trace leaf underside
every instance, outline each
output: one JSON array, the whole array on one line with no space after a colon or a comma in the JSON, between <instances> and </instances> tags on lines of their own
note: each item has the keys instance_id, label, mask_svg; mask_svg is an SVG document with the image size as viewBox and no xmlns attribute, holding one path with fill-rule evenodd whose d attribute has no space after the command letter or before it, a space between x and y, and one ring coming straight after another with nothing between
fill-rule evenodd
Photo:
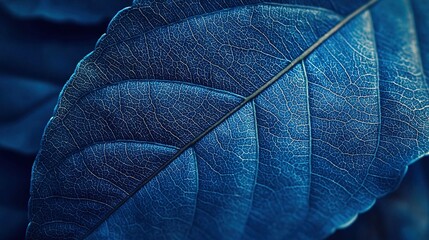
<instances>
[{"instance_id":1,"label":"leaf underside","mask_svg":"<svg viewBox=\"0 0 429 240\"><path fill-rule=\"evenodd\" d=\"M106 34L99 41L94 52L81 61L71 79L64 88L55 112L46 129L40 150L33 169L30 204L30 224L26 232L29 239L142 239L184 239L260 239L267 236L271 239L316 239L325 237L339 227L349 224L357 214L368 209L377 198L394 190L404 175L408 164L428 153L429 118L428 65L429 60L427 27L429 23L424 14L428 7L422 0L406 1L384 1L370 10L365 10L374 2L356 1L341 1L279 0L270 2L250 1L175 1L169 2L135 1L132 7L122 10L112 21Z\"/></svg>"}]
</instances>

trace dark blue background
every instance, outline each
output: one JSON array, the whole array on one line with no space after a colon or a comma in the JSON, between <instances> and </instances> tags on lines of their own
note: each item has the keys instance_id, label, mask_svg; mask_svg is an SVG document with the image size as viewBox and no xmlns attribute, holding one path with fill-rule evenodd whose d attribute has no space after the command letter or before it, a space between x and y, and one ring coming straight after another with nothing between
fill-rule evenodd
<instances>
[{"instance_id":1,"label":"dark blue background","mask_svg":"<svg viewBox=\"0 0 429 240\"><path fill-rule=\"evenodd\" d=\"M7 1L0 2L0 239L24 239L27 223L27 208L32 164L35 158L44 127L51 115L61 88L73 72L76 65L85 55L92 51L97 40L105 31L111 17L124 6L130 3L130 1L123 1L105 17L87 22L78 22L72 19L58 19L58 15L51 17L49 11L44 12L47 16L35 16L30 12L21 12L21 17L7 10L2 4L8 4ZM65 15L76 16L73 12Z\"/></svg>"}]
</instances>

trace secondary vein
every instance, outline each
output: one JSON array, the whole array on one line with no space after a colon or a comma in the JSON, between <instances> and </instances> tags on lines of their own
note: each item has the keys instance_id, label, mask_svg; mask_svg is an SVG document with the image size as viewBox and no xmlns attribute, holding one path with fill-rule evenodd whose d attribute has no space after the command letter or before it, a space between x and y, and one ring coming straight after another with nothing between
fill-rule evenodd
<instances>
[{"instance_id":1,"label":"secondary vein","mask_svg":"<svg viewBox=\"0 0 429 240\"><path fill-rule=\"evenodd\" d=\"M143 181L125 198L112 209L95 225L81 238L84 239L90 235L94 231L109 217L135 194L147 183L164 169L172 162L189 148L195 144L227 119L238 111L244 106L255 98L266 89L276 82L278 80L286 73L310 54L330 37L355 17L375 4L379 0L371 0L348 15L321 37L306 50L283 69L263 85L250 95L244 99L244 100L216 122L190 142L188 143L179 150L156 171Z\"/></svg>"}]
</instances>

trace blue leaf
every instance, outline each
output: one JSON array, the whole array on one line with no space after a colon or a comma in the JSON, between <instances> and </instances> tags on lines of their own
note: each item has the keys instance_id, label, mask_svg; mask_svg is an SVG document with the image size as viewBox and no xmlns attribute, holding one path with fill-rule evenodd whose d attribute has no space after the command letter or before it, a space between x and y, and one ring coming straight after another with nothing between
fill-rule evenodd
<instances>
[{"instance_id":1,"label":"blue leaf","mask_svg":"<svg viewBox=\"0 0 429 240\"><path fill-rule=\"evenodd\" d=\"M2 5L11 12L21 17L41 17L57 21L69 21L83 23L95 23L110 17L114 15L118 10L130 4L132 0L123 0L119 1L113 0L109 1L103 0L69 1L47 0L22 0L18 1L12 0L0 0L0 4Z\"/></svg>"},{"instance_id":2,"label":"blue leaf","mask_svg":"<svg viewBox=\"0 0 429 240\"><path fill-rule=\"evenodd\" d=\"M358 214L370 208L376 199L394 190L404 175L408 165L429 152L429 90L427 77L428 53L422 50L429 37L421 32L428 27L423 10L413 12L413 5L427 9L422 0L407 1L387 0L368 10L374 2L348 1L275 0L270 2L254 0L240 1L151 1L143 0L122 11L114 18L93 52L81 61L71 79L65 86L54 114L45 131L41 148L33 168L30 204L30 222L27 232L28 239L139 239L143 238L154 239L318 239L326 237L336 229L351 224ZM415 27L416 21L427 27Z\"/></svg>"}]
</instances>

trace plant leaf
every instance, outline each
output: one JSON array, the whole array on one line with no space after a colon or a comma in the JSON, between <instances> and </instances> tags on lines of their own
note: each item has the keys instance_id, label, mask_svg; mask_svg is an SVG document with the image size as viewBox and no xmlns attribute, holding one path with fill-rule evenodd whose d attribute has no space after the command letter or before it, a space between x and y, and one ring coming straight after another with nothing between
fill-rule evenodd
<instances>
[{"instance_id":1,"label":"plant leaf","mask_svg":"<svg viewBox=\"0 0 429 240\"><path fill-rule=\"evenodd\" d=\"M251 0L238 2L208 1L135 1L133 6L122 11L116 16L92 53L82 60L71 79L65 87L54 115L46 128L41 149L34 165L30 203L30 223L26 236L31 239L59 238L118 239L164 238L217 239L259 239L267 236L271 239L316 239L325 237L339 227L349 225L357 214L371 207L376 198L394 190L401 180L409 163L428 153L429 118L429 101L428 84L423 68L425 53L419 54L419 43L427 39L414 28L410 3L405 1L385 2L372 10L363 12L374 2L356 1L333 2L327 1L279 1L267 2Z\"/></svg>"}]
</instances>

